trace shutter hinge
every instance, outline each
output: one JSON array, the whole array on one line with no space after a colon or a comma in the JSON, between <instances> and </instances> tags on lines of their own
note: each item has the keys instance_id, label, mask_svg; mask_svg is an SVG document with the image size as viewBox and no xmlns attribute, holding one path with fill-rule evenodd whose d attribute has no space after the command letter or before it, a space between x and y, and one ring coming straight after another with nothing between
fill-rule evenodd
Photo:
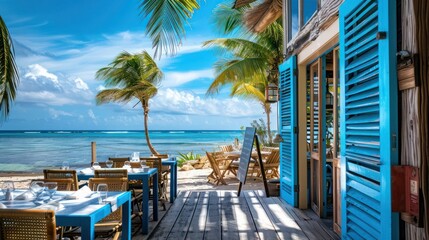
<instances>
[{"instance_id":1,"label":"shutter hinge","mask_svg":"<svg viewBox=\"0 0 429 240\"><path fill-rule=\"evenodd\" d=\"M379 32L377 32L376 37L377 40L386 39L387 35L387 33L383 31Z\"/></svg>"},{"instance_id":2,"label":"shutter hinge","mask_svg":"<svg viewBox=\"0 0 429 240\"><path fill-rule=\"evenodd\" d=\"M297 134L298 132L298 127L295 126L293 129L294 133Z\"/></svg>"},{"instance_id":3,"label":"shutter hinge","mask_svg":"<svg viewBox=\"0 0 429 240\"><path fill-rule=\"evenodd\" d=\"M392 151L396 151L397 149L397 136L396 134L392 134Z\"/></svg>"},{"instance_id":4,"label":"shutter hinge","mask_svg":"<svg viewBox=\"0 0 429 240\"><path fill-rule=\"evenodd\" d=\"M299 192L299 185L294 185L294 192Z\"/></svg>"}]
</instances>

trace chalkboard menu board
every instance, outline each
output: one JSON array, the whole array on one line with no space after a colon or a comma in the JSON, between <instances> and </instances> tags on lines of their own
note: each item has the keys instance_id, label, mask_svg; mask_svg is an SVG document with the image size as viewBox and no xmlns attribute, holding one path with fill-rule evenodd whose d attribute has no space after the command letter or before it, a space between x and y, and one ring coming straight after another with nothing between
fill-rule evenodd
<instances>
[{"instance_id":1,"label":"chalkboard menu board","mask_svg":"<svg viewBox=\"0 0 429 240\"><path fill-rule=\"evenodd\" d=\"M242 146L242 151L240 156L240 160L238 172L237 177L239 181L243 184L245 184L247 174L251 156L255 137L256 129L251 127L247 127L245 132L244 139Z\"/></svg>"}]
</instances>

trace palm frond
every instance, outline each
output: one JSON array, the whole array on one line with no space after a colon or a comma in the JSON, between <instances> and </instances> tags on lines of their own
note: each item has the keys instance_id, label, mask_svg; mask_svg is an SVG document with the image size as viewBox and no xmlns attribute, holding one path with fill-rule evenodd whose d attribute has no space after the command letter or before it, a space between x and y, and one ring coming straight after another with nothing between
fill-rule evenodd
<instances>
[{"instance_id":1,"label":"palm frond","mask_svg":"<svg viewBox=\"0 0 429 240\"><path fill-rule=\"evenodd\" d=\"M19 79L18 70L15 63L14 56L14 52L13 43L6 25L0 15L0 108L1 114L0 119L2 120L6 119L10 111L11 104L16 97L17 88L19 83Z\"/></svg>"},{"instance_id":2,"label":"palm frond","mask_svg":"<svg viewBox=\"0 0 429 240\"><path fill-rule=\"evenodd\" d=\"M151 39L153 48L155 48L155 57L161 56L164 50L168 54L173 54L177 52L177 47L181 45L182 39L185 34L185 29L184 27L187 22L187 20L191 18L194 10L199 8L198 0L142 0L140 7L140 14L146 18L147 16L148 20L146 27L146 32Z\"/></svg>"},{"instance_id":3,"label":"palm frond","mask_svg":"<svg viewBox=\"0 0 429 240\"><path fill-rule=\"evenodd\" d=\"M227 4L223 3L218 5L213 12L214 20L217 27L221 32L223 34L228 34L240 32L240 34L246 35L250 33L243 24L243 16L246 10L250 9L250 4L244 4L236 8L231 7L231 4Z\"/></svg>"},{"instance_id":4,"label":"palm frond","mask_svg":"<svg viewBox=\"0 0 429 240\"><path fill-rule=\"evenodd\" d=\"M207 47L211 47L213 46L221 48L226 52L233 53L236 57L245 58L249 57L256 58L256 57L263 58L270 58L271 50L255 42L249 40L237 38L219 38L203 42L203 46Z\"/></svg>"}]
</instances>

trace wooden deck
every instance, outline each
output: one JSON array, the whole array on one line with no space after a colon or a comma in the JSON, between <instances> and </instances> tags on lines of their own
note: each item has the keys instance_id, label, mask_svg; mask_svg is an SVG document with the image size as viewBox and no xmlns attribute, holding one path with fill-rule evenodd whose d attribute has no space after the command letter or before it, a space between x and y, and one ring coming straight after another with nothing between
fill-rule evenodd
<instances>
[{"instance_id":1,"label":"wooden deck","mask_svg":"<svg viewBox=\"0 0 429 240\"><path fill-rule=\"evenodd\" d=\"M300 210L292 207L277 197L265 198L263 191L243 191L241 196L237 197L236 191L209 191L203 192L185 191L180 193L178 197L159 222L150 227L154 230L147 236L134 236L133 239L190 239L194 240L201 239L302 239L341 239L331 229L310 210Z\"/></svg>"}]
</instances>

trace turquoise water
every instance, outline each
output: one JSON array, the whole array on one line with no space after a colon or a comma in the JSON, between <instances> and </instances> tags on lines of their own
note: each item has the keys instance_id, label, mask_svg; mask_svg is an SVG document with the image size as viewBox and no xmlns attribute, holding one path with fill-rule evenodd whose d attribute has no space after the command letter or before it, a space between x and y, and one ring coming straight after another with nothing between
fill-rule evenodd
<instances>
[{"instance_id":1,"label":"turquoise water","mask_svg":"<svg viewBox=\"0 0 429 240\"><path fill-rule=\"evenodd\" d=\"M66 160L69 162L71 167L80 167L89 166L91 159L91 142L96 142L97 156L97 161L104 161L109 157L126 157L130 156L132 152L136 151L140 152L140 156L149 156L150 152L147 146L144 133L143 131L0 131L0 172L11 171L38 172L45 168L61 166L61 163ZM211 131L205 130L195 131L154 131L150 132L150 138L153 145L159 153L167 153L171 155L178 155L178 153L186 153L191 151L202 154L206 151L215 151L220 145L231 144L235 138L242 140L243 136L243 131Z\"/></svg>"}]
</instances>

